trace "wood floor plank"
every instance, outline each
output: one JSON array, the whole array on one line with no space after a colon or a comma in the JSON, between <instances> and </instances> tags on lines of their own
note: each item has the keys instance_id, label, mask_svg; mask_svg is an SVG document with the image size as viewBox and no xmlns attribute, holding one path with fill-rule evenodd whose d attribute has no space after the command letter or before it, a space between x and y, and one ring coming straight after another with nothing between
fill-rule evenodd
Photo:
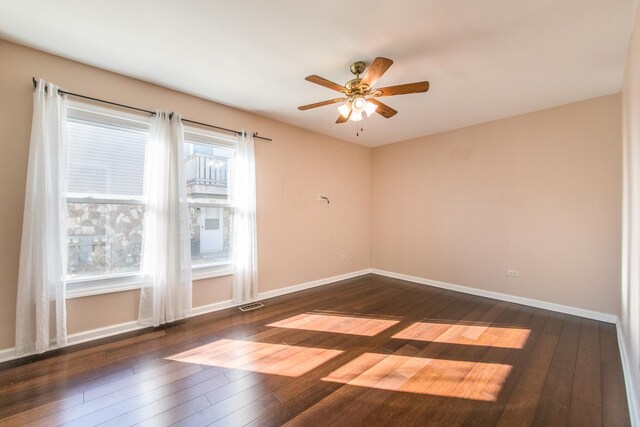
<instances>
[{"instance_id":1,"label":"wood floor plank","mask_svg":"<svg viewBox=\"0 0 640 427\"><path fill-rule=\"evenodd\" d=\"M128 425L156 426L173 425L392 425L489 426L498 425L630 425L615 325L374 275L364 276L267 300L263 309L245 313L231 309L199 316L154 329L54 352L50 355L0 366L0 427L30 425L105 426Z\"/></svg>"},{"instance_id":2,"label":"wood floor plank","mask_svg":"<svg viewBox=\"0 0 640 427\"><path fill-rule=\"evenodd\" d=\"M114 404L125 400L129 398L177 380L186 377L202 370L199 366L185 366L177 370L150 379L102 397L101 399L95 399L38 420L31 425L47 426L64 424L88 415L90 419L96 411L101 410Z\"/></svg>"},{"instance_id":3,"label":"wood floor plank","mask_svg":"<svg viewBox=\"0 0 640 427\"><path fill-rule=\"evenodd\" d=\"M616 326L612 324L600 323L600 344L602 403L602 417L604 426L630 426L631 422L629 417L627 396L625 392L625 385L623 372L617 339Z\"/></svg>"},{"instance_id":4,"label":"wood floor plank","mask_svg":"<svg viewBox=\"0 0 640 427\"><path fill-rule=\"evenodd\" d=\"M528 330L529 334L524 345L519 351L509 352L501 362L512 367L510 374L503 384L497 401L491 405L481 404L474 404L467 418L462 425L469 426L477 425L486 426L493 426L497 424L509 400L521 377L525 371L525 367L540 335L546 323L549 312L528 307L523 307L519 314L515 318L513 324L520 328Z\"/></svg>"},{"instance_id":5,"label":"wood floor plank","mask_svg":"<svg viewBox=\"0 0 640 427\"><path fill-rule=\"evenodd\" d=\"M577 355L581 326L581 319L567 314L564 321L558 342L544 386L540 402L537 409L533 424L537 426L560 425L567 425L569 420L571 397Z\"/></svg>"},{"instance_id":6,"label":"wood floor plank","mask_svg":"<svg viewBox=\"0 0 640 427\"><path fill-rule=\"evenodd\" d=\"M574 426L589 424L593 426L598 426L602 425L601 365L600 360L600 341L599 322L588 319L582 319L582 323L572 393L569 424Z\"/></svg>"},{"instance_id":7,"label":"wood floor plank","mask_svg":"<svg viewBox=\"0 0 640 427\"><path fill-rule=\"evenodd\" d=\"M251 422L260 417L263 413L276 412L280 410L281 402L271 393L218 420L210 424L211 427L220 427L224 426L228 427L243 426Z\"/></svg>"},{"instance_id":8,"label":"wood floor plank","mask_svg":"<svg viewBox=\"0 0 640 427\"><path fill-rule=\"evenodd\" d=\"M537 407L541 397L543 388L553 357L560 333L561 326L564 320L564 315L557 315L553 313L549 317L542 334L539 338L526 366L525 371L511 395L501 417L498 421L498 426L511 426L517 424L527 425L532 423L535 416Z\"/></svg>"}]
</instances>

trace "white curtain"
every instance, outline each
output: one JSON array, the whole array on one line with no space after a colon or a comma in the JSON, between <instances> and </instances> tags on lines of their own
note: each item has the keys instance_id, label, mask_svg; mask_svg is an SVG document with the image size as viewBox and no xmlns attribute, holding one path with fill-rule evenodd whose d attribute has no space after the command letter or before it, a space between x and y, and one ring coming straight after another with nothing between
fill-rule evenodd
<instances>
[{"instance_id":1,"label":"white curtain","mask_svg":"<svg viewBox=\"0 0 640 427\"><path fill-rule=\"evenodd\" d=\"M184 161L183 126L179 115L170 116L166 113L158 111L152 119L150 136L145 163L145 216L142 263L141 268L143 280L138 319L140 324L156 326L190 316L192 308L192 286L190 244L186 187L184 172Z\"/></svg>"},{"instance_id":2,"label":"white curtain","mask_svg":"<svg viewBox=\"0 0 640 427\"><path fill-rule=\"evenodd\" d=\"M257 299L258 285L257 240L256 211L256 185L254 139L251 131L243 132L238 139L237 149L234 156L231 169L230 201L234 209L232 232L232 256L234 272L233 285L233 302L240 303Z\"/></svg>"},{"instance_id":3,"label":"white curtain","mask_svg":"<svg viewBox=\"0 0 640 427\"><path fill-rule=\"evenodd\" d=\"M24 209L16 310L16 354L41 353L55 346L61 347L67 344L65 292L66 263L67 259L66 232L66 112L67 104L66 97L58 94L58 87L39 79L33 97L33 114Z\"/></svg>"}]
</instances>

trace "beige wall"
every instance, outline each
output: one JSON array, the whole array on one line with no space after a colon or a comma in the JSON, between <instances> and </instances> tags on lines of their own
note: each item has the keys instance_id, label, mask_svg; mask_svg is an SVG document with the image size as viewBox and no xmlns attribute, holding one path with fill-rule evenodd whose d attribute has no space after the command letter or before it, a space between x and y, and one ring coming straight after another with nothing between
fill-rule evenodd
<instances>
[{"instance_id":1,"label":"beige wall","mask_svg":"<svg viewBox=\"0 0 640 427\"><path fill-rule=\"evenodd\" d=\"M158 108L181 113L186 118L236 129L252 129L272 138L274 142L256 141L259 266L260 291L267 291L370 267L370 169L371 153L368 149L174 91L30 49L0 40L0 239L0 349L11 347L14 341L16 288L32 104L31 76L44 78L72 91L148 109ZM126 292L68 300L69 333L73 333L133 320L137 317L138 291ZM194 307L230 299L230 276L194 282ZM317 192L325 192L332 202L329 206L316 201Z\"/></svg>"},{"instance_id":2,"label":"beige wall","mask_svg":"<svg viewBox=\"0 0 640 427\"><path fill-rule=\"evenodd\" d=\"M629 362L630 374L636 397L635 403L632 407L637 412L640 382L640 368L637 362L640 358L640 194L640 7L636 13L634 31L631 38L628 59L622 93L623 117L623 205L622 286L621 290L622 302L620 321L626 358Z\"/></svg>"},{"instance_id":3,"label":"beige wall","mask_svg":"<svg viewBox=\"0 0 640 427\"><path fill-rule=\"evenodd\" d=\"M619 95L612 95L373 149L372 183L373 193L372 262L374 268L435 280L614 314L620 312L621 112ZM520 270L520 278L506 277L506 269Z\"/></svg>"}]
</instances>

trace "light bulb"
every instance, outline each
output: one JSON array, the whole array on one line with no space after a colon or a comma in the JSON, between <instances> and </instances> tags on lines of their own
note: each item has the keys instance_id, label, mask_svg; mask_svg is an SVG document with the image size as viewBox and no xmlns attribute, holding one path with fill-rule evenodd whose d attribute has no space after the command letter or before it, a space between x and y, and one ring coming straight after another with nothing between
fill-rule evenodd
<instances>
[{"instance_id":1,"label":"light bulb","mask_svg":"<svg viewBox=\"0 0 640 427\"><path fill-rule=\"evenodd\" d=\"M365 109L367 102L364 97L360 96L358 96L353 100L352 104L352 108L354 112L361 112Z\"/></svg>"},{"instance_id":2,"label":"light bulb","mask_svg":"<svg viewBox=\"0 0 640 427\"><path fill-rule=\"evenodd\" d=\"M374 114L378 107L379 106L371 102L367 102L365 108L365 112L367 116L368 117L369 117L373 114Z\"/></svg>"},{"instance_id":3,"label":"light bulb","mask_svg":"<svg viewBox=\"0 0 640 427\"><path fill-rule=\"evenodd\" d=\"M351 115L349 119L352 121L357 122L362 120L363 119L362 112L354 111Z\"/></svg>"},{"instance_id":4,"label":"light bulb","mask_svg":"<svg viewBox=\"0 0 640 427\"><path fill-rule=\"evenodd\" d=\"M339 112L344 118L348 118L351 110L351 107L348 102L347 102L338 107Z\"/></svg>"}]
</instances>

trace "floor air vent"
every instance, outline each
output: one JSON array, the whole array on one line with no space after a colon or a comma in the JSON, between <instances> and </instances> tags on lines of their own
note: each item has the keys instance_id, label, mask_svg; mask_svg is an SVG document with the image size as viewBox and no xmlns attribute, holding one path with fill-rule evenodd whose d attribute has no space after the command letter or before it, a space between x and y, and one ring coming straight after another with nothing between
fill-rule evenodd
<instances>
[{"instance_id":1,"label":"floor air vent","mask_svg":"<svg viewBox=\"0 0 640 427\"><path fill-rule=\"evenodd\" d=\"M240 310L244 312L253 310L258 309L264 307L264 305L263 304L259 302L254 302L256 303L247 304L239 307Z\"/></svg>"}]
</instances>

